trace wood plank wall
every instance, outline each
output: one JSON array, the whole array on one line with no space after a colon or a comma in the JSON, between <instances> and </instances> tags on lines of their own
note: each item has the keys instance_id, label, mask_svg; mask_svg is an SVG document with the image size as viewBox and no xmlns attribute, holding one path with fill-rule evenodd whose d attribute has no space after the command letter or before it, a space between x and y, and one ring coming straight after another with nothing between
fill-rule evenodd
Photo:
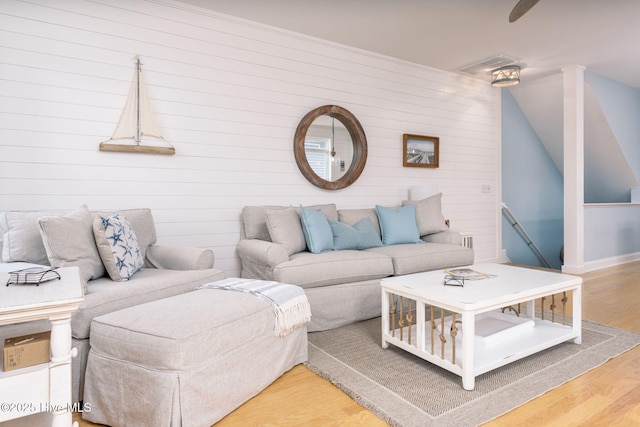
<instances>
[{"instance_id":1,"label":"wood plank wall","mask_svg":"<svg viewBox=\"0 0 640 427\"><path fill-rule=\"evenodd\" d=\"M400 204L413 184L435 184L444 192L443 211L456 230L473 232L477 260L498 258L499 190L498 93L486 82L440 71L167 0L3 0L0 9L0 210L74 209L85 203L92 210L149 207L153 211L160 243L211 248L216 252L216 266L231 275L239 275L240 265L235 249L240 235L240 212L243 205L336 203L339 209ZM329 103L347 108L361 121L369 143L368 163L359 180L347 189L332 192L315 188L302 177L295 163L291 144L298 121L310 110ZM176 148L176 156L100 152L97 145L113 133L132 79L134 54L141 57L150 98L165 138ZM439 169L402 168L402 136L403 132L440 137L440 165ZM491 187L491 193L480 192L483 184Z\"/></svg>"}]
</instances>

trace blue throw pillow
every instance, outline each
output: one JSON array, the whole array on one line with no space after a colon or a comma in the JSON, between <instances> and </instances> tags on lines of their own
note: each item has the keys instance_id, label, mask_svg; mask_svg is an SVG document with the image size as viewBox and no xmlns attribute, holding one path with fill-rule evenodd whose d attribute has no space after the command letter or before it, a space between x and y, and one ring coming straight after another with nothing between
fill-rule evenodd
<instances>
[{"instance_id":1,"label":"blue throw pillow","mask_svg":"<svg viewBox=\"0 0 640 427\"><path fill-rule=\"evenodd\" d=\"M333 234L331 228L327 219L324 215L321 210L313 210L305 208L301 206L302 227L308 249L313 253L318 253L326 251L333 250Z\"/></svg>"},{"instance_id":2,"label":"blue throw pillow","mask_svg":"<svg viewBox=\"0 0 640 427\"><path fill-rule=\"evenodd\" d=\"M416 219L416 205L410 205L396 209L376 205L376 210L379 218L382 236L382 241L384 245L400 244L407 243L422 243Z\"/></svg>"},{"instance_id":3,"label":"blue throw pillow","mask_svg":"<svg viewBox=\"0 0 640 427\"><path fill-rule=\"evenodd\" d=\"M360 249L364 249L383 246L382 242L373 224L369 218L364 218L353 226L338 221L328 220L333 233L333 240L334 250Z\"/></svg>"}]
</instances>

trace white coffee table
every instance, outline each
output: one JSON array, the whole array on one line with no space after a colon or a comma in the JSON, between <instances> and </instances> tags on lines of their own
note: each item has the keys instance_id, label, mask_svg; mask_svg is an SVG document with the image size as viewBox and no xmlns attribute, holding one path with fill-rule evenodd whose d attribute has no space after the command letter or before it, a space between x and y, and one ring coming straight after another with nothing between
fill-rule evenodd
<instances>
[{"instance_id":1,"label":"white coffee table","mask_svg":"<svg viewBox=\"0 0 640 427\"><path fill-rule=\"evenodd\" d=\"M464 389L473 390L477 376L563 342L571 340L577 344L581 344L581 278L561 273L490 263L468 266L475 270L495 275L495 277L473 281L466 280L463 287L444 286L445 271L441 270L387 278L381 280L382 296L382 347L392 344L421 358L461 376ZM568 293L572 293L571 312L568 303ZM535 300L539 300L537 316ZM540 303L545 308L541 312ZM514 314L520 309L519 315Z\"/></svg>"}]
</instances>

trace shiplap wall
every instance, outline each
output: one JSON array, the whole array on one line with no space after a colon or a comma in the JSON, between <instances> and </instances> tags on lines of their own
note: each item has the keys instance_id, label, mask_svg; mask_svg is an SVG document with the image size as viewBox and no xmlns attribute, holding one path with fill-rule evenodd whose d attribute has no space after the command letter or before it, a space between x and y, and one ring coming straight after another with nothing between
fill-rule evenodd
<instances>
[{"instance_id":1,"label":"shiplap wall","mask_svg":"<svg viewBox=\"0 0 640 427\"><path fill-rule=\"evenodd\" d=\"M153 210L160 243L213 248L217 267L235 276L241 267L235 250L240 234L240 212L243 205L336 203L339 209L400 204L411 185L435 184L444 192L443 211L455 229L474 233L476 259L486 260L498 257L499 191L499 150L497 124L497 92L486 83L167 0L2 0L0 11L0 210L74 209L85 203L92 210L149 207ZM346 107L359 119L368 137L369 153L366 168L357 182L345 190L325 191L308 184L297 168L291 146L298 121L309 111L326 103ZM176 156L98 152L98 144L110 136L120 115L133 74L133 56L140 55L150 98L165 138L176 148ZM402 168L402 133L440 136L440 168ZM480 192L482 184L491 187L491 193Z\"/></svg>"}]
</instances>

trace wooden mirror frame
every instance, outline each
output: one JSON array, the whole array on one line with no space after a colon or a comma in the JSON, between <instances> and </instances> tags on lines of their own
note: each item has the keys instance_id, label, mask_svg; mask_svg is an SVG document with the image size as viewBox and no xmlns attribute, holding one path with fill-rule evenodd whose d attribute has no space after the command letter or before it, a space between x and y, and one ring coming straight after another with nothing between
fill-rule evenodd
<instances>
[{"instance_id":1,"label":"wooden mirror frame","mask_svg":"<svg viewBox=\"0 0 640 427\"><path fill-rule=\"evenodd\" d=\"M296 162L301 172L306 179L314 185L323 189L330 190L335 190L345 188L355 182L361 174L365 166L368 152L366 137L363 129L360 123L352 113L341 107L334 105L326 105L317 108L311 111L303 117L297 127L294 139L294 154ZM334 181L328 181L318 176L312 169L307 160L305 150L305 140L307 132L312 123L319 117L325 115L332 117L340 121L349 132L353 145L353 157L349 168L342 177Z\"/></svg>"}]
</instances>

